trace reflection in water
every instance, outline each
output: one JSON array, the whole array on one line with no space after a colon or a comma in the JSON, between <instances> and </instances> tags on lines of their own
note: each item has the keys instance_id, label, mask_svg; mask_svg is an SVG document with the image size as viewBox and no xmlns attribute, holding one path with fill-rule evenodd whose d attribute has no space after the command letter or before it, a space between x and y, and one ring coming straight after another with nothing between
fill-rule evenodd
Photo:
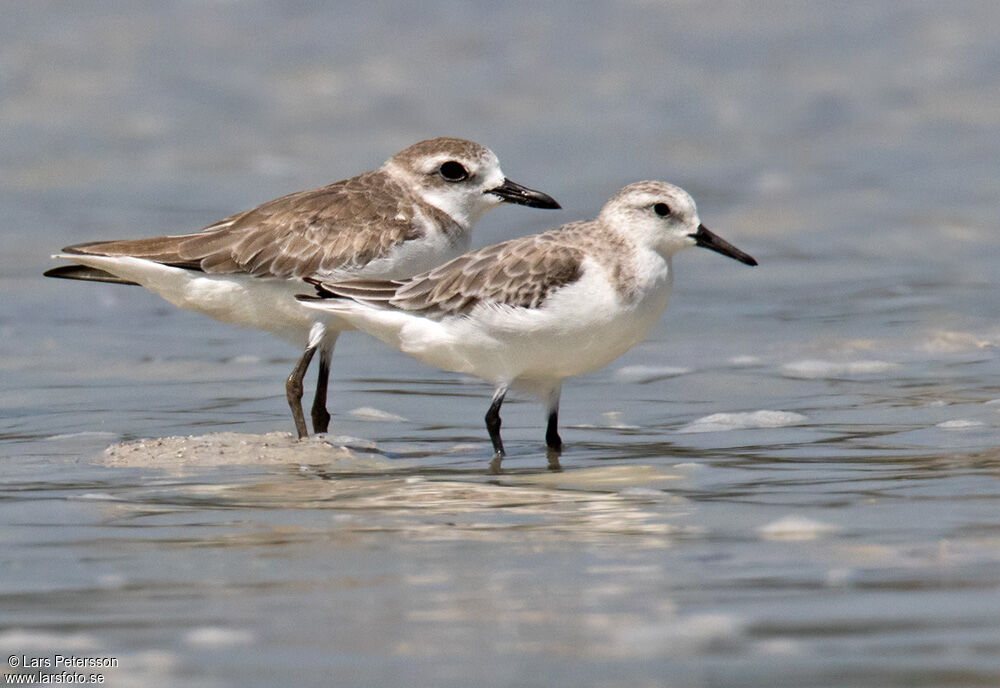
<instances>
[{"instance_id":1,"label":"reflection in water","mask_svg":"<svg viewBox=\"0 0 1000 688\"><path fill-rule=\"evenodd\" d=\"M533 473L490 476L482 471L446 474L432 469L407 470L406 462L356 455L343 448L330 446L321 436L297 442L290 434L238 435L230 434L142 441L110 447L103 458L110 466L145 465L175 477L198 478L205 473L193 459L206 454L207 446L217 447L212 460L225 465L273 465L283 456L287 470L269 474L269 480L207 483L182 481L151 487L138 503L122 501L110 494L87 494L85 498L102 502L104 518L118 522L147 523L181 508L301 510L305 508L336 512L336 530L341 536L347 533L402 532L413 540L500 540L530 537L534 541L597 541L622 535L645 536L633 542L636 547L665 546L680 527L669 522L670 512L684 510L685 499L671 496L665 490L683 476L652 465L605 466L554 473ZM269 544L287 539L290 531L282 525L276 529L219 538L215 546ZM461 521L441 521L441 516L459 516ZM214 546L201 537L198 546Z\"/></svg>"},{"instance_id":2,"label":"reflection in water","mask_svg":"<svg viewBox=\"0 0 1000 688\"><path fill-rule=\"evenodd\" d=\"M80 643L104 649L106 632L32 634L32 616L39 607L71 609L110 628L155 637L168 660L154 670L136 656L127 674L172 676L191 653L221 647L258 651L280 633L284 643L330 652L377 652L389 657L426 658L464 667L511 653L559 668L564 661L636 663L631 670L653 677L667 661L688 672L687 657L718 666L756 667L758 662L811 662L829 651L849 652L860 632L878 649L862 661L874 671L889 648L925 648L939 634L972 634L984 654L1000 648L993 607L981 596L995 586L1000 547L991 506L996 500L996 452L862 464L800 464L780 478L782 462L759 465L762 459L654 463L608 462L556 472L533 470L488 477L477 460L461 471L386 459L377 445L367 458L338 453L325 463L261 462L212 467L184 465L182 456L160 454L146 468L118 464L102 470L127 473L109 484L34 483L44 494L69 497L45 507L49 522L63 523L12 543L22 566L58 558L84 562L92 582L63 592L57 579L42 584L37 593L3 594L15 631L0 636L0 646L30 640L54 649ZM963 473L979 487L981 523L952 520L948 487ZM895 524L894 514L907 503L939 518L948 538L927 540L923 524ZM6 502L34 510L27 482L6 487ZM962 671L982 682L995 674L984 656ZM162 609L183 617L179 633L164 632ZM95 525L69 526L72 512L83 508ZM245 446L275 442L274 435L239 437ZM297 609L294 627L278 624L286 608ZM803 495L823 492L829 504L810 504ZM872 596L891 595L892 606L871 605ZM79 580L79 564L60 575Z\"/></svg>"}]
</instances>

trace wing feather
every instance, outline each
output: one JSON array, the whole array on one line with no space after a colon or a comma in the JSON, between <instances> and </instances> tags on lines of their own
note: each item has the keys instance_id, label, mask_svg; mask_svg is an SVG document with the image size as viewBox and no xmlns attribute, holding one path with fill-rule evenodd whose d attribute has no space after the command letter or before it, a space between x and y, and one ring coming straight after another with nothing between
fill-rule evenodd
<instances>
[{"instance_id":1,"label":"wing feather","mask_svg":"<svg viewBox=\"0 0 1000 688\"><path fill-rule=\"evenodd\" d=\"M381 171L373 171L316 190L297 192L268 202L220 221L195 234L144 239L80 244L63 249L70 253L139 257L170 265L220 274L245 273L260 277L299 278L358 268L386 254L401 243L423 237L419 215L429 215L448 232L458 231L451 218L433 208L420 206L400 186Z\"/></svg>"},{"instance_id":2,"label":"wing feather","mask_svg":"<svg viewBox=\"0 0 1000 688\"><path fill-rule=\"evenodd\" d=\"M406 281L351 280L338 282L315 282L321 296L348 298L380 307L423 313L433 317L467 313L479 304L499 305L531 309L540 307L553 292L578 280L582 276L584 251L576 245L574 236L589 223L574 223L540 235L519 238L462 255L428 272Z\"/></svg>"}]
</instances>

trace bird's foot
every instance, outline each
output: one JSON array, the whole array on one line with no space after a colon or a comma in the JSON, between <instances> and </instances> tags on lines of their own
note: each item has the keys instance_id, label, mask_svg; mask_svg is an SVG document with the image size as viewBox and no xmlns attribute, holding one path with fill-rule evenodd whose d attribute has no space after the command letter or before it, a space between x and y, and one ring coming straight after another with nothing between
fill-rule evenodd
<instances>
[{"instance_id":1,"label":"bird's foot","mask_svg":"<svg viewBox=\"0 0 1000 688\"><path fill-rule=\"evenodd\" d=\"M556 472L563 471L559 459L561 452L561 446L557 449L548 446L546 453L546 457L548 462L548 470Z\"/></svg>"}]
</instances>

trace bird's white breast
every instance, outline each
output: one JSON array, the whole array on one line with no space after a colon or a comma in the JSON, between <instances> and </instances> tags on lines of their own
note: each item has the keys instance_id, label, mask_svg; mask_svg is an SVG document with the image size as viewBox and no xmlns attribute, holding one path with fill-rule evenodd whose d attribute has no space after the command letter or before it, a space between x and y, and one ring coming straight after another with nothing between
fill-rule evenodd
<instances>
[{"instance_id":1,"label":"bird's white breast","mask_svg":"<svg viewBox=\"0 0 1000 688\"><path fill-rule=\"evenodd\" d=\"M671 289L670 261L657 257L643 267L641 288L633 298L627 300L616 288L611 273L594 260L586 259L581 279L552 293L538 310L483 304L466 316L449 317L435 324L418 317L408 317L400 332L399 344L402 350L428 363L445 369L476 375L495 382L511 383L517 380L558 380L599 369L620 356L646 337L666 308Z\"/></svg>"}]
</instances>

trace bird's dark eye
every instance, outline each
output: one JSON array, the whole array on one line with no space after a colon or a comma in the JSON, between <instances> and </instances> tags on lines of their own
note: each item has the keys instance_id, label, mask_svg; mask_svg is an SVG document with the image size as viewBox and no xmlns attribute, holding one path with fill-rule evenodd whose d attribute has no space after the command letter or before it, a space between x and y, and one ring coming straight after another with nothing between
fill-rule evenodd
<instances>
[{"instance_id":1,"label":"bird's dark eye","mask_svg":"<svg viewBox=\"0 0 1000 688\"><path fill-rule=\"evenodd\" d=\"M656 203L653 207L654 212L659 216L664 217L670 215L671 211L670 207L664 203Z\"/></svg>"},{"instance_id":2,"label":"bird's dark eye","mask_svg":"<svg viewBox=\"0 0 1000 688\"><path fill-rule=\"evenodd\" d=\"M439 171L441 177L450 182L457 182L462 181L468 178L468 173L465 167L460 163L456 161L446 161L440 166Z\"/></svg>"}]
</instances>

